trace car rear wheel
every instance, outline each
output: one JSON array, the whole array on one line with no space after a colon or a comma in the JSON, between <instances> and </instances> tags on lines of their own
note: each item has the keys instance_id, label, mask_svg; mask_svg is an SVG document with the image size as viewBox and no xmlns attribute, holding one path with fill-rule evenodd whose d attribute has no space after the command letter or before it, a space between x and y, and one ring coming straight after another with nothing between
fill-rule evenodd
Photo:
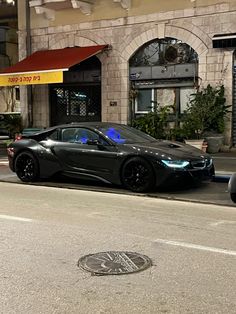
<instances>
[{"instance_id":1,"label":"car rear wheel","mask_svg":"<svg viewBox=\"0 0 236 314\"><path fill-rule=\"evenodd\" d=\"M121 175L121 179L124 186L128 189L135 192L145 192L149 191L154 187L155 179L154 173L151 165L145 160L139 157L133 157L126 161L122 169Z\"/></svg>"},{"instance_id":2,"label":"car rear wheel","mask_svg":"<svg viewBox=\"0 0 236 314\"><path fill-rule=\"evenodd\" d=\"M15 171L19 179L24 182L32 182L36 181L39 177L39 170L38 163L36 159L32 153L28 152L22 152L16 157L15 164Z\"/></svg>"}]
</instances>

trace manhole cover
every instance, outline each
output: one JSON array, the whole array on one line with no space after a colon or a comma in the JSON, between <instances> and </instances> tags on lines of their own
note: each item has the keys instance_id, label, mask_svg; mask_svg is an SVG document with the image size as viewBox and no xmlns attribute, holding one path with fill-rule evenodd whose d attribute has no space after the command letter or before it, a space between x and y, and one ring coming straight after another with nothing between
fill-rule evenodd
<instances>
[{"instance_id":1,"label":"manhole cover","mask_svg":"<svg viewBox=\"0 0 236 314\"><path fill-rule=\"evenodd\" d=\"M107 252L103 252L92 254L87 255L79 259L78 265L79 267L96 275L116 275L127 274L144 270L151 266L152 264L151 260L147 256L132 252L112 251Z\"/></svg>"}]
</instances>

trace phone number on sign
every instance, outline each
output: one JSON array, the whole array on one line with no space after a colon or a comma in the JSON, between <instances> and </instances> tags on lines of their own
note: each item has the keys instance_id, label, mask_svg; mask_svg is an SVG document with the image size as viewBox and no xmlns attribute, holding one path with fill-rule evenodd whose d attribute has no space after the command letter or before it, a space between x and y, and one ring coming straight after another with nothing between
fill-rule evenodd
<instances>
[{"instance_id":1,"label":"phone number on sign","mask_svg":"<svg viewBox=\"0 0 236 314\"><path fill-rule=\"evenodd\" d=\"M12 77L8 78L8 82L11 83L18 83L36 81L40 81L40 77L39 75L37 76L33 76L17 77Z\"/></svg>"}]
</instances>

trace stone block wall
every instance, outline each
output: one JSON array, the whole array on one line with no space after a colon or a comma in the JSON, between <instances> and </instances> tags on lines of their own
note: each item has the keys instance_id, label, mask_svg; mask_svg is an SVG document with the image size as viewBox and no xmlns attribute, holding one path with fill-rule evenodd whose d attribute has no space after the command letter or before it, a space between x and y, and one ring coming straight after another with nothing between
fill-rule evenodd
<instances>
[{"instance_id":1,"label":"stone block wall","mask_svg":"<svg viewBox=\"0 0 236 314\"><path fill-rule=\"evenodd\" d=\"M45 49L54 49L77 46L85 46L107 44L111 45L111 49L103 54L99 55L102 65L102 120L123 123L128 123L129 101L129 59L142 45L156 38L172 37L180 40L188 44L198 53L199 59L199 75L200 79L199 83L205 86L209 83L214 84L224 83L226 89L227 103L232 105L232 71L233 49L212 49L212 39L213 35L220 33L236 32L236 8L232 8L233 4L227 3L223 3L204 7L194 8L132 17L120 18L113 20L104 20L93 22L87 22L70 25L40 28L32 30L32 50L35 51ZM36 99L34 114L34 121L37 126L47 126L50 119L46 116L49 112L49 104L41 87L35 86ZM25 55L24 40L25 34L21 31L19 35L21 57ZM229 120L226 134L226 138L229 143L230 140L231 126L231 121ZM110 101L117 101L118 106L114 107L110 106Z\"/></svg>"}]
</instances>

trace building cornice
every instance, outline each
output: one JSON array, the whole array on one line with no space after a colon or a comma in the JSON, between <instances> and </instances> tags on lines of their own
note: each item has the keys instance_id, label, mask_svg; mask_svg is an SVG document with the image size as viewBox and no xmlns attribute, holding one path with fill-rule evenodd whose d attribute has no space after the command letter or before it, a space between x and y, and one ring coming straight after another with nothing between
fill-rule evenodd
<instances>
[{"instance_id":1,"label":"building cornice","mask_svg":"<svg viewBox=\"0 0 236 314\"><path fill-rule=\"evenodd\" d=\"M36 14L43 14L46 19L50 20L54 20L55 18L55 11L57 11L70 8L76 9L80 9L81 12L86 15L90 15L92 12L93 7L94 9L94 0L33 0L29 1L29 6L35 9ZM112 1L116 3L120 3L121 7L127 10L131 8L131 1L133 0L114 0Z\"/></svg>"}]
</instances>

